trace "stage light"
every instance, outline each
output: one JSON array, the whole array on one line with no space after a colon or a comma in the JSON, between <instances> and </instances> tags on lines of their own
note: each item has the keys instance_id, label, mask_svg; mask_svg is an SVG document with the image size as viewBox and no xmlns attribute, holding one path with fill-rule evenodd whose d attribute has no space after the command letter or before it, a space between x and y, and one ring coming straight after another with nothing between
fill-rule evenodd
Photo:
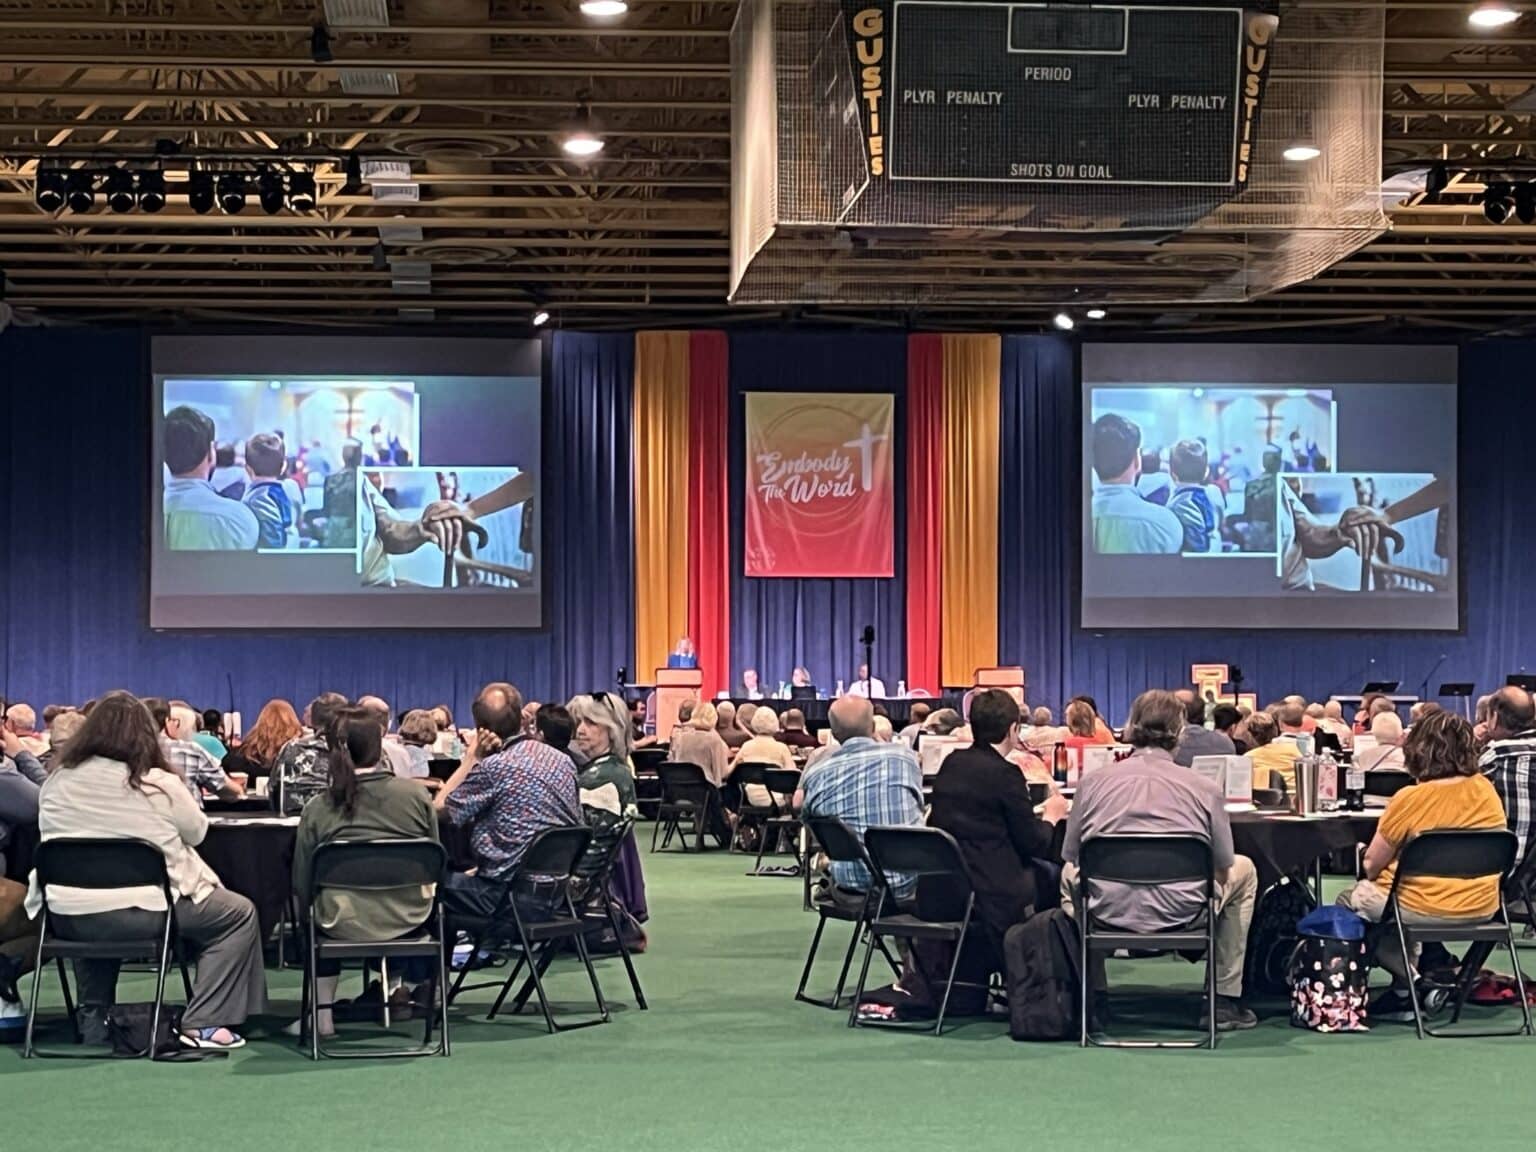
<instances>
[{"instance_id":1,"label":"stage light","mask_svg":"<svg viewBox=\"0 0 1536 1152\"><path fill-rule=\"evenodd\" d=\"M332 51L329 32L323 23L317 23L312 30L310 45L310 52L313 63L329 63L334 59Z\"/></svg>"},{"instance_id":2,"label":"stage light","mask_svg":"<svg viewBox=\"0 0 1536 1152\"><path fill-rule=\"evenodd\" d=\"M65 174L58 170L40 170L37 175L34 196L36 205L45 212L58 212L65 204Z\"/></svg>"},{"instance_id":3,"label":"stage light","mask_svg":"<svg viewBox=\"0 0 1536 1152\"><path fill-rule=\"evenodd\" d=\"M1092 308L1087 310L1086 317L1091 320L1104 320L1107 316L1107 311L1102 308Z\"/></svg>"},{"instance_id":4,"label":"stage light","mask_svg":"<svg viewBox=\"0 0 1536 1152\"><path fill-rule=\"evenodd\" d=\"M1436 163L1430 167L1425 179L1425 201L1431 203L1436 203L1441 195L1449 185L1449 173L1444 163Z\"/></svg>"},{"instance_id":5,"label":"stage light","mask_svg":"<svg viewBox=\"0 0 1536 1152\"><path fill-rule=\"evenodd\" d=\"M269 170L260 173L257 179L257 197L262 210L269 215L277 214L284 208L286 198L283 179L280 173Z\"/></svg>"},{"instance_id":6,"label":"stage light","mask_svg":"<svg viewBox=\"0 0 1536 1152\"><path fill-rule=\"evenodd\" d=\"M123 169L115 168L107 172L102 179L102 190L109 208L114 213L127 213L135 207L134 183L132 174Z\"/></svg>"},{"instance_id":7,"label":"stage light","mask_svg":"<svg viewBox=\"0 0 1536 1152\"><path fill-rule=\"evenodd\" d=\"M317 200L316 184L313 174L306 172L294 172L288 176L288 204L295 212L310 212L315 209Z\"/></svg>"},{"instance_id":8,"label":"stage light","mask_svg":"<svg viewBox=\"0 0 1536 1152\"><path fill-rule=\"evenodd\" d=\"M1064 331L1070 331L1075 327L1075 323L1072 317L1068 314L1064 312L1058 312L1053 318L1053 325L1058 329Z\"/></svg>"},{"instance_id":9,"label":"stage light","mask_svg":"<svg viewBox=\"0 0 1536 1152\"><path fill-rule=\"evenodd\" d=\"M628 3L624 0L581 0L580 9L583 14L591 18L606 19L614 18L624 15L628 10Z\"/></svg>"},{"instance_id":10,"label":"stage light","mask_svg":"<svg viewBox=\"0 0 1536 1152\"><path fill-rule=\"evenodd\" d=\"M238 214L244 210L247 198L247 180L243 174L230 172L219 176L216 183L217 201L221 210L227 214Z\"/></svg>"},{"instance_id":11,"label":"stage light","mask_svg":"<svg viewBox=\"0 0 1536 1152\"><path fill-rule=\"evenodd\" d=\"M92 173L77 169L67 173L65 200L70 211L77 213L89 212L94 206L94 186Z\"/></svg>"},{"instance_id":12,"label":"stage light","mask_svg":"<svg viewBox=\"0 0 1536 1152\"><path fill-rule=\"evenodd\" d=\"M1319 148L1309 144L1294 144L1283 151L1284 160L1295 163L1307 162L1317 158L1322 154Z\"/></svg>"},{"instance_id":13,"label":"stage light","mask_svg":"<svg viewBox=\"0 0 1536 1152\"><path fill-rule=\"evenodd\" d=\"M214 205L214 182L211 173L201 170L193 170L189 172L187 183L187 193L188 205L194 213L201 215L209 213Z\"/></svg>"},{"instance_id":14,"label":"stage light","mask_svg":"<svg viewBox=\"0 0 1536 1152\"><path fill-rule=\"evenodd\" d=\"M604 149L604 142L595 130L589 105L584 100L580 105L578 115L562 141L562 148L569 155L579 158L588 158L596 155Z\"/></svg>"},{"instance_id":15,"label":"stage light","mask_svg":"<svg viewBox=\"0 0 1536 1152\"><path fill-rule=\"evenodd\" d=\"M159 170L147 170L139 174L137 180L137 205L143 212L151 214L159 212L166 204L166 186L164 174Z\"/></svg>"},{"instance_id":16,"label":"stage light","mask_svg":"<svg viewBox=\"0 0 1536 1152\"><path fill-rule=\"evenodd\" d=\"M1496 181L1488 184L1485 191L1483 201L1483 211L1486 219L1495 225L1502 224L1509 218L1514 207L1511 185L1505 181Z\"/></svg>"},{"instance_id":17,"label":"stage light","mask_svg":"<svg viewBox=\"0 0 1536 1152\"><path fill-rule=\"evenodd\" d=\"M1488 0L1488 2L1478 4L1468 15L1468 22L1475 27L1485 29L1494 29L1506 26L1518 20L1520 13L1509 5L1498 0Z\"/></svg>"},{"instance_id":18,"label":"stage light","mask_svg":"<svg viewBox=\"0 0 1536 1152\"><path fill-rule=\"evenodd\" d=\"M1528 181L1514 186L1514 213L1520 223L1528 225L1536 221L1536 182Z\"/></svg>"},{"instance_id":19,"label":"stage light","mask_svg":"<svg viewBox=\"0 0 1536 1152\"><path fill-rule=\"evenodd\" d=\"M375 271L389 271L389 263L387 253L383 243L379 242L375 244L371 252L372 266Z\"/></svg>"},{"instance_id":20,"label":"stage light","mask_svg":"<svg viewBox=\"0 0 1536 1152\"><path fill-rule=\"evenodd\" d=\"M342 195L360 195L362 188L361 163L360 158L353 152L346 157L344 166L345 178L341 191Z\"/></svg>"},{"instance_id":21,"label":"stage light","mask_svg":"<svg viewBox=\"0 0 1536 1152\"><path fill-rule=\"evenodd\" d=\"M541 327L548 323L550 319L550 313L542 308L536 311L532 319L532 325L535 327Z\"/></svg>"}]
</instances>

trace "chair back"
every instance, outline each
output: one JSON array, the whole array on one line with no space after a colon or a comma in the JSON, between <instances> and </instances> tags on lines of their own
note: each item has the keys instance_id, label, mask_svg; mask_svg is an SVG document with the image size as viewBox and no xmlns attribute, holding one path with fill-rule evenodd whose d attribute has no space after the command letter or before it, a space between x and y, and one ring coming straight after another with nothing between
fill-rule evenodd
<instances>
[{"instance_id":1,"label":"chair back","mask_svg":"<svg viewBox=\"0 0 1536 1152\"><path fill-rule=\"evenodd\" d=\"M647 747L633 750L630 756L637 775L656 775L660 764L666 760L666 750L658 747Z\"/></svg>"},{"instance_id":2,"label":"chair back","mask_svg":"<svg viewBox=\"0 0 1536 1152\"><path fill-rule=\"evenodd\" d=\"M620 852L635 823L634 817L623 817L603 829L600 836L595 829L588 849L578 863L576 874L588 881L591 887L600 887L606 882L616 863Z\"/></svg>"},{"instance_id":3,"label":"chair back","mask_svg":"<svg viewBox=\"0 0 1536 1152\"><path fill-rule=\"evenodd\" d=\"M1394 884L1394 890L1408 877L1415 876L1457 879L1474 879L1496 876L1501 878L1507 875L1515 864L1518 845L1517 835L1506 829L1467 830L1463 829L1427 830L1409 841L1401 853Z\"/></svg>"},{"instance_id":4,"label":"chair back","mask_svg":"<svg viewBox=\"0 0 1536 1152\"><path fill-rule=\"evenodd\" d=\"M39 885L45 897L48 887L55 885L82 889L107 890L134 887L157 887L169 893L169 882L164 854L158 847L140 840L115 838L54 838L38 844L34 862Z\"/></svg>"},{"instance_id":5,"label":"chair back","mask_svg":"<svg viewBox=\"0 0 1536 1152\"><path fill-rule=\"evenodd\" d=\"M669 801L686 800L696 800L714 789L703 768L695 764L666 761L658 765L657 771L661 781L664 797Z\"/></svg>"},{"instance_id":6,"label":"chair back","mask_svg":"<svg viewBox=\"0 0 1536 1152\"><path fill-rule=\"evenodd\" d=\"M762 783L772 796L783 795L792 796L800 784L802 773L798 770L769 767L764 771Z\"/></svg>"},{"instance_id":7,"label":"chair back","mask_svg":"<svg viewBox=\"0 0 1536 1152\"><path fill-rule=\"evenodd\" d=\"M743 762L735 765L730 774L730 782L739 786L744 789L749 785L760 785L764 784L765 773L774 767L763 762Z\"/></svg>"},{"instance_id":8,"label":"chair back","mask_svg":"<svg viewBox=\"0 0 1536 1152\"><path fill-rule=\"evenodd\" d=\"M808 816L804 822L832 862L861 864L873 874L874 868L864 845L852 828L838 817L822 816Z\"/></svg>"},{"instance_id":9,"label":"chair back","mask_svg":"<svg viewBox=\"0 0 1536 1152\"><path fill-rule=\"evenodd\" d=\"M446 853L439 842L428 839L383 839L359 841L334 841L319 845L314 856L309 896L311 903L320 889L331 888L358 891L383 890L435 884L441 880L447 865Z\"/></svg>"},{"instance_id":10,"label":"chair back","mask_svg":"<svg viewBox=\"0 0 1536 1152\"><path fill-rule=\"evenodd\" d=\"M1365 786L1364 791L1366 796L1389 799L1399 792L1415 783L1413 777L1405 771L1387 770L1373 770L1364 773Z\"/></svg>"},{"instance_id":11,"label":"chair back","mask_svg":"<svg viewBox=\"0 0 1536 1152\"><path fill-rule=\"evenodd\" d=\"M864 845L886 891L899 891L901 877L915 878L919 883L919 904L923 918L931 920L961 920L975 889L959 845L950 834L941 829L925 827L871 827L865 831Z\"/></svg>"},{"instance_id":12,"label":"chair back","mask_svg":"<svg viewBox=\"0 0 1536 1152\"><path fill-rule=\"evenodd\" d=\"M448 780L460 765L461 761L457 759L446 757L429 758L428 765L429 778L444 781Z\"/></svg>"},{"instance_id":13,"label":"chair back","mask_svg":"<svg viewBox=\"0 0 1536 1152\"><path fill-rule=\"evenodd\" d=\"M513 875L513 881L532 876L566 879L572 875L586 850L592 836L591 829L585 826L548 828L537 834L525 852Z\"/></svg>"},{"instance_id":14,"label":"chair back","mask_svg":"<svg viewBox=\"0 0 1536 1152\"><path fill-rule=\"evenodd\" d=\"M1147 886L1169 883L1211 880L1213 872L1210 842L1193 836L1137 835L1094 836L1082 842L1079 863L1080 873L1095 880Z\"/></svg>"}]
</instances>

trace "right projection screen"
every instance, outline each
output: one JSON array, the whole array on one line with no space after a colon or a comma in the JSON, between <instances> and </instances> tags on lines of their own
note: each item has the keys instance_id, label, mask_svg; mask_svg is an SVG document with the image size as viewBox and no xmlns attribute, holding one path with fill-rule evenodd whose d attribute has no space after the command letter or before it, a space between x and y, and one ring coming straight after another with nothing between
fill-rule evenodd
<instances>
[{"instance_id":1,"label":"right projection screen","mask_svg":"<svg viewBox=\"0 0 1536 1152\"><path fill-rule=\"evenodd\" d=\"M1457 630L1460 624L1458 577L1456 352L1452 347L1188 344L1086 344L1082 350L1082 547L1080 618L1083 628L1402 629Z\"/></svg>"}]
</instances>

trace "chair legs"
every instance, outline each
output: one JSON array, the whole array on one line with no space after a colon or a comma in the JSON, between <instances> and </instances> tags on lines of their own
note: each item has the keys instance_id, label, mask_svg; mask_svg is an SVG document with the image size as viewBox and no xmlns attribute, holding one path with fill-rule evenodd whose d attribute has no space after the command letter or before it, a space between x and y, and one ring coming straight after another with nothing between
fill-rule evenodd
<instances>
[{"instance_id":1,"label":"chair legs","mask_svg":"<svg viewBox=\"0 0 1536 1152\"><path fill-rule=\"evenodd\" d=\"M833 997L829 1000L821 1000L805 995L805 990L812 972L822 936L829 917L823 912L819 917L818 922L795 995L797 1001L828 1009L836 1010L840 1008L847 977L858 945L867 923L863 919L853 924L847 948L844 955ZM873 944L882 953L897 978L901 976L900 966L891 955L883 940L876 939Z\"/></svg>"},{"instance_id":2,"label":"chair legs","mask_svg":"<svg viewBox=\"0 0 1536 1152\"><path fill-rule=\"evenodd\" d=\"M1430 1028L1426 1025L1416 981L1412 979L1410 966L1409 993L1414 1015L1417 1036L1421 1039L1427 1035L1438 1038L1477 1038L1522 1035L1534 1035L1532 1014L1519 961L1517 944L1506 906L1501 895L1500 915L1505 933L1504 945L1509 952L1515 985L1518 991L1522 1018L1522 1025L1515 1030L1503 1029L1451 1030ZM1466 998L1477 970L1498 944L1474 943L1463 962L1464 970L1458 984L1455 1004L1450 1024L1454 1026L1459 1022ZM1409 934L1398 915L1393 916L1403 957L1411 956Z\"/></svg>"},{"instance_id":3,"label":"chair legs","mask_svg":"<svg viewBox=\"0 0 1536 1152\"><path fill-rule=\"evenodd\" d=\"M615 935L615 939L633 991L636 998L638 1008L643 1011L648 1010L648 1006L642 990L629 948L624 939L620 923L613 909L613 901L610 891L605 883L603 894L608 921Z\"/></svg>"}]
</instances>

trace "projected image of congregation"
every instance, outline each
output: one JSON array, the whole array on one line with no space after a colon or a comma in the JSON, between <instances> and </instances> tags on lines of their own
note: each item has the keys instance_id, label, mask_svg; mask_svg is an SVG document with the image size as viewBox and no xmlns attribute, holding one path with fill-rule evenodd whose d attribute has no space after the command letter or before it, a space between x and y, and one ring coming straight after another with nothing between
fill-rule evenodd
<instances>
[{"instance_id":1,"label":"projected image of congregation","mask_svg":"<svg viewBox=\"0 0 1536 1152\"><path fill-rule=\"evenodd\" d=\"M1449 562L1445 484L1429 473L1352 472L1339 454L1337 404L1331 389L1185 387L1158 386L1094 390L1091 402L1088 459L1093 548L1100 555L1244 556L1273 559L1275 578L1283 590L1386 591L1435 592L1445 589Z\"/></svg>"},{"instance_id":2,"label":"projected image of congregation","mask_svg":"<svg viewBox=\"0 0 1536 1152\"><path fill-rule=\"evenodd\" d=\"M370 588L516 587L532 578L534 563L531 477L516 467L462 467L449 460L422 460L421 410L432 390L414 381L388 380L221 380L166 380L159 440L162 457L164 546L170 552L243 552L350 556L356 584Z\"/></svg>"}]
</instances>

